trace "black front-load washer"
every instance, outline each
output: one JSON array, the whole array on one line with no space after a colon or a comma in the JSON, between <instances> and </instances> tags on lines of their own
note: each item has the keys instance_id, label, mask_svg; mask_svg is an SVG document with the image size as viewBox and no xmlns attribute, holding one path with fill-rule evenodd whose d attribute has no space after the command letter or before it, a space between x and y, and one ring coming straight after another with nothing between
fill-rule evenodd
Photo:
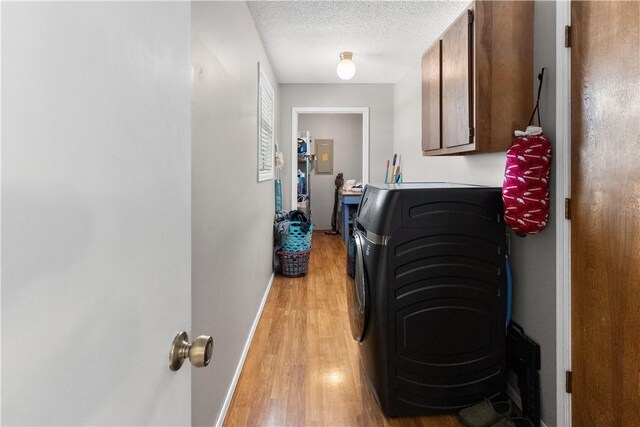
<instances>
[{"instance_id":1,"label":"black front-load washer","mask_svg":"<svg viewBox=\"0 0 640 427\"><path fill-rule=\"evenodd\" d=\"M357 213L352 244L356 246L350 264L347 292L352 335L360 344L361 361L368 380L384 412L391 416L435 414L455 411L500 394L505 386L505 327L506 303L505 254L506 248L500 189L452 183L405 183L407 184L367 185Z\"/></svg>"}]
</instances>

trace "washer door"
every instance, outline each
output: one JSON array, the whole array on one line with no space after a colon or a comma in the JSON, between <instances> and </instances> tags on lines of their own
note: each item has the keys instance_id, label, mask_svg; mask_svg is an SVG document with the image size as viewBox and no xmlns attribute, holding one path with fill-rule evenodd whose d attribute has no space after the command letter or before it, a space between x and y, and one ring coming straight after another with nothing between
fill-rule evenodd
<instances>
[{"instance_id":1,"label":"washer door","mask_svg":"<svg viewBox=\"0 0 640 427\"><path fill-rule=\"evenodd\" d=\"M350 314L350 325L353 338L360 343L363 340L368 322L369 311L368 307L369 301L369 293L364 266L363 249L363 237L357 230L353 236L355 243L355 267L353 270L353 275L349 272L349 282L347 285L347 290L348 310Z\"/></svg>"}]
</instances>

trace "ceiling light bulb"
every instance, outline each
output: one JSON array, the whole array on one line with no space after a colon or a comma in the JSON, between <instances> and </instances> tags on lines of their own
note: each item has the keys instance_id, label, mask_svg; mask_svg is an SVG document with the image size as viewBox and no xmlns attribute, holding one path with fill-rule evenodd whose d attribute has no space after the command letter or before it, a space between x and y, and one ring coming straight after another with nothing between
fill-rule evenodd
<instances>
[{"instance_id":1,"label":"ceiling light bulb","mask_svg":"<svg viewBox=\"0 0 640 427\"><path fill-rule=\"evenodd\" d=\"M337 67L337 75L343 80L348 80L352 78L355 74L356 69L354 63L351 58L352 58L352 52L343 52L339 55L341 60Z\"/></svg>"}]
</instances>

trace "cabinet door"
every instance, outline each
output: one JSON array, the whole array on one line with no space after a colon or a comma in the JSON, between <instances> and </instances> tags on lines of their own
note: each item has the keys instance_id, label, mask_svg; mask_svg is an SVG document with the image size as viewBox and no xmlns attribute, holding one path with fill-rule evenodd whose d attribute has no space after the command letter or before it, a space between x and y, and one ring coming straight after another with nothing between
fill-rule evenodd
<instances>
[{"instance_id":1,"label":"cabinet door","mask_svg":"<svg viewBox=\"0 0 640 427\"><path fill-rule=\"evenodd\" d=\"M442 148L441 128L441 42L440 40L426 51L422 58L422 148L423 152Z\"/></svg>"},{"instance_id":2,"label":"cabinet door","mask_svg":"<svg viewBox=\"0 0 640 427\"><path fill-rule=\"evenodd\" d=\"M442 140L444 147L453 147L473 143L472 132L472 89L471 67L472 54L471 50L472 42L472 12L469 10L458 18L442 37Z\"/></svg>"}]
</instances>

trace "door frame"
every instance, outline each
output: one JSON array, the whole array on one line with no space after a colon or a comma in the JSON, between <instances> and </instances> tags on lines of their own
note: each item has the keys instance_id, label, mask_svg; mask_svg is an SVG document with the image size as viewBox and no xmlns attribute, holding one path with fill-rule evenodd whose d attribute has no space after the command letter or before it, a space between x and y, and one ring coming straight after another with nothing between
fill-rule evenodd
<instances>
[{"instance_id":1,"label":"door frame","mask_svg":"<svg viewBox=\"0 0 640 427\"><path fill-rule=\"evenodd\" d=\"M557 407L556 424L560 426L571 426L572 417L571 410L571 395L566 392L566 372L571 370L571 345L572 341L571 330L571 225L570 220L565 219L565 198L571 198L571 67L571 48L565 48L565 25L571 25L571 1L557 1L556 6L556 122L556 137L555 162L557 166L556 183L555 213L557 218L556 237L556 403Z\"/></svg>"},{"instance_id":2,"label":"door frame","mask_svg":"<svg viewBox=\"0 0 640 427\"><path fill-rule=\"evenodd\" d=\"M2 139L0 135L0 224L2 223L1 216L2 208L2 171L2 155L1 157L2 149ZM0 320L2 317L2 269L2 246L0 243ZM2 387L0 387L0 423L2 418ZM2 355L0 350L0 380L2 377ZM0 0L0 25L2 21L2 3ZM2 85L1 83L2 79L0 78L0 99L2 99ZM0 56L0 77L1 77L2 64L1 55ZM0 123L2 123L2 110L0 105ZM2 227L0 227L0 242L2 242ZM0 346L1 348L2 338L1 327L0 330ZM0 33L0 45L1 47L2 36Z\"/></svg>"},{"instance_id":3,"label":"door frame","mask_svg":"<svg viewBox=\"0 0 640 427\"><path fill-rule=\"evenodd\" d=\"M297 170L294 166L294 162L297 157L298 119L300 114L362 114L362 182L363 186L369 183L369 159L370 155L369 150L370 142L369 137L369 107L292 107L292 121L291 125L292 129L291 140L291 172L290 176L291 192L290 194L291 210L297 209L297 186L295 185L297 178Z\"/></svg>"}]
</instances>

